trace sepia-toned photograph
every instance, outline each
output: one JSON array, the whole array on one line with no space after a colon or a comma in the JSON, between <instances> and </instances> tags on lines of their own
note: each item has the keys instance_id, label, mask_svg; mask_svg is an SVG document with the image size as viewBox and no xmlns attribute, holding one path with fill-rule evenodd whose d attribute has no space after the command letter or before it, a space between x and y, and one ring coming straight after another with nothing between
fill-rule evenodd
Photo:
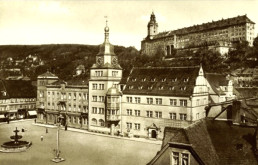
<instances>
[{"instance_id":1,"label":"sepia-toned photograph","mask_svg":"<svg viewBox=\"0 0 258 165\"><path fill-rule=\"evenodd\" d=\"M139 0L15 0L0 0L0 165L174 165L258 165L258 27L258 0Z\"/></svg>"}]
</instances>

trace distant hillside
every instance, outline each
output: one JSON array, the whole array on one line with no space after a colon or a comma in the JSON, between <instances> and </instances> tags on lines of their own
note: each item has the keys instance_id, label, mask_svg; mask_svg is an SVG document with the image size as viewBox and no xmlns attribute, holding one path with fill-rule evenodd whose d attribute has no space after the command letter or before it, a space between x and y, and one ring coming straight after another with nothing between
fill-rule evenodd
<instances>
[{"instance_id":1,"label":"distant hillside","mask_svg":"<svg viewBox=\"0 0 258 165\"><path fill-rule=\"evenodd\" d=\"M0 46L0 60L2 63L1 69L10 68L20 68L23 74L28 76L35 80L38 75L43 73L48 69L63 79L68 79L74 75L76 67L81 64L85 66L86 69L88 69L92 66L95 61L95 57L99 50L99 45L89 45L67 44L53 44L49 45L8 45ZM139 51L133 47L115 46L115 52L119 59L120 65L125 69L130 69L132 65L132 61L139 55ZM22 63L21 64L6 62L8 57L13 58L13 61L18 60L24 60L30 55L36 56L45 63L45 64L31 69L27 68L34 65L25 66L27 65Z\"/></svg>"}]
</instances>

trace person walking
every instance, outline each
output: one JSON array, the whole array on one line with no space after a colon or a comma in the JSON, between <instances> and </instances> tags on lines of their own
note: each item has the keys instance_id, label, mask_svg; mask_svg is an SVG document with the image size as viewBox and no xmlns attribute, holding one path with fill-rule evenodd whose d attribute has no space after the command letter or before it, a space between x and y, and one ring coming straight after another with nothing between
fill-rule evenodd
<instances>
[{"instance_id":1,"label":"person walking","mask_svg":"<svg viewBox=\"0 0 258 165\"><path fill-rule=\"evenodd\" d=\"M46 126L46 133L48 133L48 128Z\"/></svg>"},{"instance_id":2,"label":"person walking","mask_svg":"<svg viewBox=\"0 0 258 165\"><path fill-rule=\"evenodd\" d=\"M41 141L43 141L43 135L41 135Z\"/></svg>"}]
</instances>

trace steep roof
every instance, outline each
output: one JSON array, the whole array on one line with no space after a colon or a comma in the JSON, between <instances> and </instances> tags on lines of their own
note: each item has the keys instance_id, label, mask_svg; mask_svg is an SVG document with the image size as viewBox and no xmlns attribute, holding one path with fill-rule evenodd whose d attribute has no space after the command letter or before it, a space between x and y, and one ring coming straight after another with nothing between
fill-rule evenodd
<instances>
[{"instance_id":1,"label":"steep roof","mask_svg":"<svg viewBox=\"0 0 258 165\"><path fill-rule=\"evenodd\" d=\"M153 39L157 39L170 36L177 35L182 35L190 33L195 33L203 31L205 31L218 28L225 28L230 26L242 24L247 23L256 24L248 18L247 15L241 15L243 16L239 16L231 18L219 20L201 24L202 25L196 25L184 28L171 31L166 32L162 32L158 34L153 36Z\"/></svg>"},{"instance_id":2,"label":"steep roof","mask_svg":"<svg viewBox=\"0 0 258 165\"><path fill-rule=\"evenodd\" d=\"M187 97L192 95L195 83L200 67L152 67L148 68L144 67L145 68L133 68L127 79L126 86L127 87L123 90L123 94L130 94L147 95L170 96L178 96Z\"/></svg>"},{"instance_id":3,"label":"steep roof","mask_svg":"<svg viewBox=\"0 0 258 165\"><path fill-rule=\"evenodd\" d=\"M171 141L167 143L182 143L188 145L190 144L193 149L198 155L205 164L211 164L209 165L218 164L252 164L257 164L257 159L254 152L255 142L254 138L255 128L251 127L243 127L229 124L227 121L220 121L208 119L203 119L191 125L182 131L183 130L175 129L171 128L166 130L165 134L171 134L169 133L172 129L174 132L178 130L178 134L174 133L170 140Z\"/></svg>"},{"instance_id":4,"label":"steep roof","mask_svg":"<svg viewBox=\"0 0 258 165\"><path fill-rule=\"evenodd\" d=\"M1 80L0 85L0 90L6 92L6 96L3 95L1 91L0 99L15 98L36 98L36 87L32 85L32 83L31 81L17 80Z\"/></svg>"},{"instance_id":5,"label":"steep roof","mask_svg":"<svg viewBox=\"0 0 258 165\"><path fill-rule=\"evenodd\" d=\"M67 85L71 86L75 85L79 85L88 86L89 76L88 74L81 74L81 75L73 77L70 79L66 81L62 80L57 81L51 84L50 83L50 87L52 85L60 86L63 82L64 83Z\"/></svg>"},{"instance_id":6,"label":"steep roof","mask_svg":"<svg viewBox=\"0 0 258 165\"><path fill-rule=\"evenodd\" d=\"M229 80L226 79L226 75L219 74L215 73L206 73L205 76L211 87L216 94L221 95L226 94L221 90L220 86L228 86L228 84Z\"/></svg>"}]
</instances>

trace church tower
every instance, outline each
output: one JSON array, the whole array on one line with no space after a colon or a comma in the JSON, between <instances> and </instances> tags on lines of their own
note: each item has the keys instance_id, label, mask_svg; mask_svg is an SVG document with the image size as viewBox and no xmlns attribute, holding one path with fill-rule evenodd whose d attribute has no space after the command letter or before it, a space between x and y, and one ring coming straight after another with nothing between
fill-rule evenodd
<instances>
[{"instance_id":1,"label":"church tower","mask_svg":"<svg viewBox=\"0 0 258 165\"><path fill-rule=\"evenodd\" d=\"M121 97L119 94L119 92L114 95L112 91L119 91L118 86L121 80L122 76L122 69L118 62L117 56L114 52L114 47L109 41L109 28L106 20L106 27L104 28L105 36L104 43L100 45L99 52L96 56L96 63L92 66L90 70L89 91L89 130L99 131L108 133L111 132L111 124L112 126L112 132L116 129L114 124L114 121L117 125L120 120L121 112L121 106L116 107L112 107L112 110L116 109L114 113L115 114L111 113L116 116L110 116L110 108L109 104L111 97L117 97L119 101Z\"/></svg>"},{"instance_id":2,"label":"church tower","mask_svg":"<svg viewBox=\"0 0 258 165\"><path fill-rule=\"evenodd\" d=\"M154 35L158 34L158 23L156 22L156 18L154 13L153 11L150 17L150 20L147 27L148 29L148 36L151 40L153 36Z\"/></svg>"}]
</instances>

